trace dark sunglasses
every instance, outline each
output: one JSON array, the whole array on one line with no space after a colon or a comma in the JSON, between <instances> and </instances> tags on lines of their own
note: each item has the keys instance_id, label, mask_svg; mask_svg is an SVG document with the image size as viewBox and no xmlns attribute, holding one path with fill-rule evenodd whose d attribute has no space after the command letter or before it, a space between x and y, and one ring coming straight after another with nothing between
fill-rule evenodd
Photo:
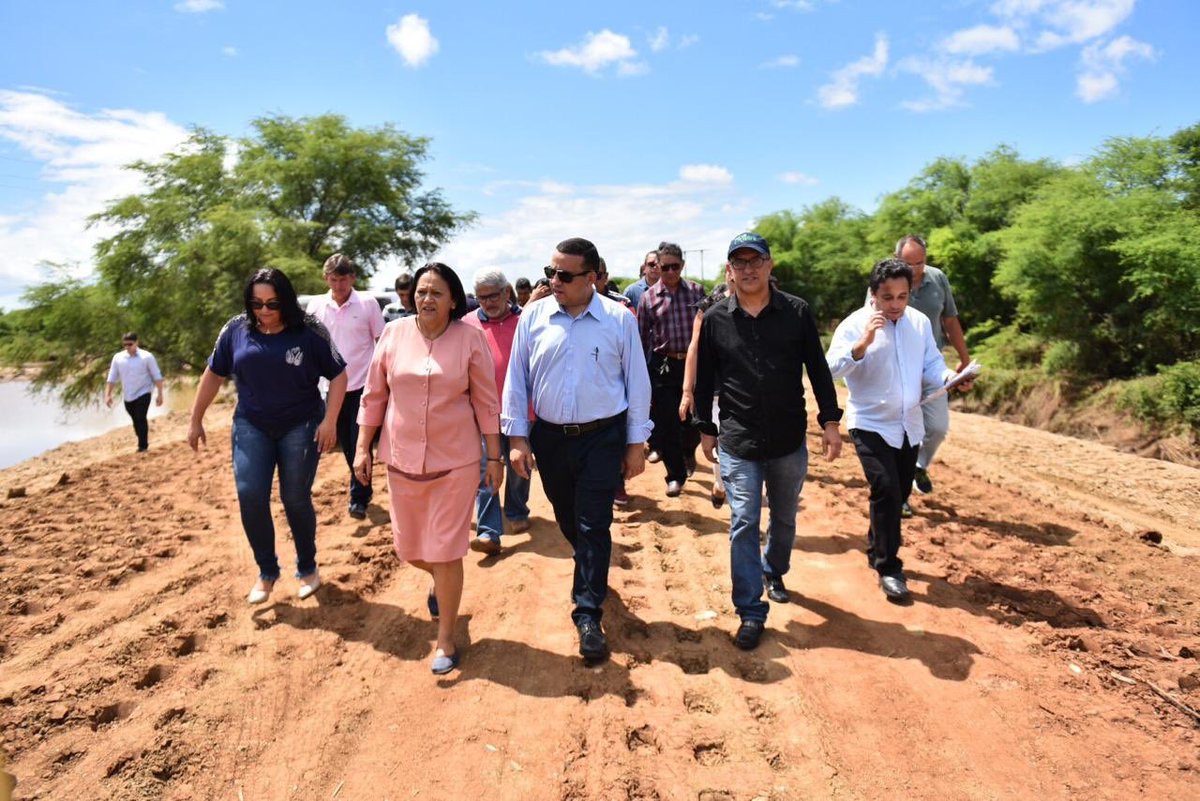
<instances>
[{"instance_id":1,"label":"dark sunglasses","mask_svg":"<svg viewBox=\"0 0 1200 801\"><path fill-rule=\"evenodd\" d=\"M681 263L659 263L658 266L660 271L671 272L681 271L683 267L682 261Z\"/></svg>"},{"instance_id":2,"label":"dark sunglasses","mask_svg":"<svg viewBox=\"0 0 1200 801\"><path fill-rule=\"evenodd\" d=\"M585 270L579 273L575 273L563 270L557 270L550 266L544 266L544 273L547 279L551 279L556 278L563 283L569 284L576 278L587 274L595 270Z\"/></svg>"},{"instance_id":3,"label":"dark sunglasses","mask_svg":"<svg viewBox=\"0 0 1200 801\"><path fill-rule=\"evenodd\" d=\"M249 302L250 309L259 310L265 308L273 311L277 311L281 309L283 305L282 301L275 299L269 300L265 302L257 299L251 299Z\"/></svg>"}]
</instances>

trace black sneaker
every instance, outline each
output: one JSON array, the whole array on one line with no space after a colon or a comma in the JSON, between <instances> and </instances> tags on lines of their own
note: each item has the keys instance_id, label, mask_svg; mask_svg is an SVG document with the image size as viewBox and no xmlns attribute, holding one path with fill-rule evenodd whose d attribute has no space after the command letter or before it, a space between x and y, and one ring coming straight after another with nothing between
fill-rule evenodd
<instances>
[{"instance_id":1,"label":"black sneaker","mask_svg":"<svg viewBox=\"0 0 1200 801\"><path fill-rule=\"evenodd\" d=\"M754 650L759 644L765 625L763 621L755 620L743 620L734 638L734 644L739 648L743 650Z\"/></svg>"},{"instance_id":2,"label":"black sneaker","mask_svg":"<svg viewBox=\"0 0 1200 801\"><path fill-rule=\"evenodd\" d=\"M933 486L930 478L928 472L924 469L918 467L915 471L913 485L916 490L922 494L931 494L933 491Z\"/></svg>"},{"instance_id":3,"label":"black sneaker","mask_svg":"<svg viewBox=\"0 0 1200 801\"><path fill-rule=\"evenodd\" d=\"M777 603L787 603L791 600L789 594L784 584L782 577L771 576L765 573L763 578L767 593L768 599Z\"/></svg>"},{"instance_id":4,"label":"black sneaker","mask_svg":"<svg viewBox=\"0 0 1200 801\"><path fill-rule=\"evenodd\" d=\"M577 625L579 637L579 653L586 660L590 662L602 661L608 657L608 645L599 623L593 620L584 620Z\"/></svg>"},{"instance_id":5,"label":"black sneaker","mask_svg":"<svg viewBox=\"0 0 1200 801\"><path fill-rule=\"evenodd\" d=\"M366 504L357 502L350 502L348 509L348 515L355 519L361 520L366 518L367 509Z\"/></svg>"}]
</instances>

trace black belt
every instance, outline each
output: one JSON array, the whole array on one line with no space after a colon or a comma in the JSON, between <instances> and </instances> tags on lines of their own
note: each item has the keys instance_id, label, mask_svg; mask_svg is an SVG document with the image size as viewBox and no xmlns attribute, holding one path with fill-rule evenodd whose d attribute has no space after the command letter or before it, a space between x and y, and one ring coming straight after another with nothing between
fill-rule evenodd
<instances>
[{"instance_id":1,"label":"black belt","mask_svg":"<svg viewBox=\"0 0 1200 801\"><path fill-rule=\"evenodd\" d=\"M685 360L687 355L686 351L681 352L655 352L655 355L664 358L668 358L674 360Z\"/></svg>"},{"instance_id":2,"label":"black belt","mask_svg":"<svg viewBox=\"0 0 1200 801\"><path fill-rule=\"evenodd\" d=\"M555 424L538 418L539 423L546 426L555 431L560 431L564 436L573 437L604 428L616 423L625 417L625 411L611 417L578 424Z\"/></svg>"}]
</instances>

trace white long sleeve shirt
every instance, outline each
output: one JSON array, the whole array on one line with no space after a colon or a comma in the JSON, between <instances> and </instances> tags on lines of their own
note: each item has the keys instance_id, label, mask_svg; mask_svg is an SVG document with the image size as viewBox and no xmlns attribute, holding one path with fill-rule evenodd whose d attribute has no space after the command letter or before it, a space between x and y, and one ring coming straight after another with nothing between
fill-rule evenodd
<instances>
[{"instance_id":1,"label":"white long sleeve shirt","mask_svg":"<svg viewBox=\"0 0 1200 801\"><path fill-rule=\"evenodd\" d=\"M851 350L861 338L875 309L868 304L853 313L841 322L835 331L826 358L833 377L844 379L849 390L846 419L847 427L868 430L879 434L890 447L901 448L906 435L910 445L922 443L925 431L920 401L927 391L941 386L956 373L948 368L934 340L929 319L909 306L897 322L886 322L867 349L862 359L854 360Z\"/></svg>"}]
</instances>

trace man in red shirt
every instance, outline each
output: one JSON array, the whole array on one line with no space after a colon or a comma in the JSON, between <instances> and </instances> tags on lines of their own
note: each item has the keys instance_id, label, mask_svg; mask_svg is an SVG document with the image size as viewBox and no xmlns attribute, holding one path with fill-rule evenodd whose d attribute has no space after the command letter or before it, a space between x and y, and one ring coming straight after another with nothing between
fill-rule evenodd
<instances>
[{"instance_id":1,"label":"man in red shirt","mask_svg":"<svg viewBox=\"0 0 1200 801\"><path fill-rule=\"evenodd\" d=\"M474 293L480 307L463 317L463 323L482 329L488 342L494 364L498 391L502 394L514 337L521 309L510 295L507 279L500 270L484 269L474 273ZM508 463L504 485L502 506L499 494L493 494L483 481L487 458L481 464L481 481L476 500L477 522L477 535L471 544L471 549L490 555L500 553L503 520L507 519L511 533L525 532L529 527L529 479L521 478ZM506 460L510 449L507 437L501 435L502 452Z\"/></svg>"}]
</instances>

